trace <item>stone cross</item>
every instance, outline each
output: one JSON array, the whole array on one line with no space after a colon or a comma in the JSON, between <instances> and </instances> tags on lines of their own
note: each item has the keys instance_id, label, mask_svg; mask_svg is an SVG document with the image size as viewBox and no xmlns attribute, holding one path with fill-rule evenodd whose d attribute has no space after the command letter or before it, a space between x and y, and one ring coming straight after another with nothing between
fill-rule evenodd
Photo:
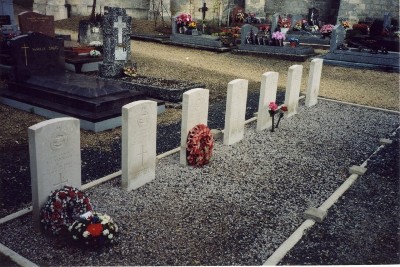
<instances>
[{"instance_id":1,"label":"stone cross","mask_svg":"<svg viewBox=\"0 0 400 267\"><path fill-rule=\"evenodd\" d=\"M114 27L118 29L118 45L122 45L123 39L122 40L123 29L127 28L126 27L126 23L123 23L122 21L122 17L120 16L118 16L118 18L117 22L114 22Z\"/></svg>"}]
</instances>

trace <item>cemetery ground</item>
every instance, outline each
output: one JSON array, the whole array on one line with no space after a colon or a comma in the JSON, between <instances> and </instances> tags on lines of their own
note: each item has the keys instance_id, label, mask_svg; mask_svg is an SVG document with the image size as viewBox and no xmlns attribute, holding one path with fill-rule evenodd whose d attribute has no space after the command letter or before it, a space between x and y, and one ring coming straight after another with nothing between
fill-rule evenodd
<instances>
[{"instance_id":1,"label":"cemetery ground","mask_svg":"<svg viewBox=\"0 0 400 267\"><path fill-rule=\"evenodd\" d=\"M318 205L345 180L347 168L354 164L359 164L373 152L377 138L387 137L399 124L395 114L322 101L310 110L301 109L299 115L284 121L278 131L273 134L267 131L257 135L251 125L246 128L245 139L239 144L228 148L217 144L214 162L202 169L177 166L179 161L175 155L159 161L158 179L132 193L122 192L118 178L89 191L97 208L114 216L121 227L121 243L100 253L93 251L81 251L47 237L31 233L31 238L11 247L23 255L37 254L31 260L41 265L98 265L102 264L169 265L255 265L263 262L301 221L301 213L311 205ZM282 100L288 67L296 63L290 61L229 54L221 54L132 40L132 56L138 65L139 74L202 83L210 90L210 126L222 128L227 83L237 77L250 80L248 111L250 117L257 107L261 73L268 71L280 72L278 99ZM10 190L1 192L0 218L30 205L30 178L27 127L46 119L39 116L0 105L1 130L0 135L0 165L1 189ZM399 74L325 66L322 72L320 96L370 106L399 111ZM120 169L121 127L101 133L81 131L82 172L83 183L102 177ZM179 146L180 108L171 104L158 119L157 154ZM29 234L30 214L3 227L5 241L15 239L18 233ZM398 141L389 150L379 155L375 162L379 171L381 161L387 166L398 165ZM319 160L316 167L299 156L306 155L308 150ZM287 178L295 176L296 171L306 176L306 186ZM302 94L306 87L309 62L303 64ZM384 174L377 172L379 178L398 178L395 169ZM224 171L230 161L237 165L230 173ZM260 147L271 151L267 157L260 157ZM391 202L387 204L378 201L382 210L391 209ZM334 216L344 222L349 215L339 213ZM266 184L258 177L269 177L271 184ZM326 232L319 229L310 239ZM387 157L395 159L390 163L386 162ZM263 237L270 235L269 244ZM42 246L35 246L32 242L39 242ZM273 214L268 208L275 207ZM225 160L221 155L229 155ZM250 175L246 180L246 170ZM331 240L330 235L323 240Z\"/></svg>"}]
</instances>

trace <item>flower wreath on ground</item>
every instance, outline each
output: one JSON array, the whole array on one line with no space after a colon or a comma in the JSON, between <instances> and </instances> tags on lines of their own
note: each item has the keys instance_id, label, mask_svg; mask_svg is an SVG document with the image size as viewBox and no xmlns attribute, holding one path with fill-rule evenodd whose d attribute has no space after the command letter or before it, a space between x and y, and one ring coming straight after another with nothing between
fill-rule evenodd
<instances>
[{"instance_id":1,"label":"flower wreath on ground","mask_svg":"<svg viewBox=\"0 0 400 267\"><path fill-rule=\"evenodd\" d=\"M202 124L198 124L189 131L187 141L187 160L189 165L194 166L202 166L206 164L210 161L214 144L214 139L212 134L210 130L206 125Z\"/></svg>"},{"instance_id":2,"label":"flower wreath on ground","mask_svg":"<svg viewBox=\"0 0 400 267\"><path fill-rule=\"evenodd\" d=\"M98 212L89 211L78 218L69 228L73 240L74 240L81 245L93 247L100 247L104 245L114 243L116 235L118 232L118 226L113 221L111 217L106 214L96 213Z\"/></svg>"},{"instance_id":3,"label":"flower wreath on ground","mask_svg":"<svg viewBox=\"0 0 400 267\"><path fill-rule=\"evenodd\" d=\"M92 206L88 197L82 192L76 188L69 186L64 186L64 188L57 190L53 191L50 195L47 201L42 208L40 213L41 217L41 221L42 225L46 231L50 231L54 234L57 235L68 231L68 229L72 224L80 215L92 210Z\"/></svg>"}]
</instances>

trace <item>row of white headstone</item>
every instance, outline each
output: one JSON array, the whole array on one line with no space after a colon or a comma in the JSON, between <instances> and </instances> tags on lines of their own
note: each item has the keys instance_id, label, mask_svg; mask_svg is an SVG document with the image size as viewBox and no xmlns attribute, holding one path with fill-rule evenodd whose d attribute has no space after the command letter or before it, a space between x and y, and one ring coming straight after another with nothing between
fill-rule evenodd
<instances>
[{"instance_id":1,"label":"row of white headstone","mask_svg":"<svg viewBox=\"0 0 400 267\"><path fill-rule=\"evenodd\" d=\"M33 212L34 220L39 227L40 208L46 201L51 191L62 188L66 184L81 189L80 121L73 118L58 118L45 121L29 127L29 144L32 192ZM156 166L156 146L157 104L153 101L143 100L130 103L122 107L122 159L121 163L122 181L122 187L126 190L132 190L138 188L154 179ZM227 99L223 140L223 145L231 145L243 139L248 86L248 81L244 79L237 79L228 83ZM186 166L186 143L189 130L198 124L203 124L207 125L209 101L209 89L196 88L183 93L180 156L180 163ZM278 72L267 72L262 75L256 128L259 132L272 126L272 120L268 113L268 106L271 101L275 102L278 82ZM289 68L284 104L288 107L287 118L297 113L303 69L302 65L294 65ZM314 59L311 64L307 88L305 106L316 105L320 82L323 59Z\"/></svg>"}]
</instances>

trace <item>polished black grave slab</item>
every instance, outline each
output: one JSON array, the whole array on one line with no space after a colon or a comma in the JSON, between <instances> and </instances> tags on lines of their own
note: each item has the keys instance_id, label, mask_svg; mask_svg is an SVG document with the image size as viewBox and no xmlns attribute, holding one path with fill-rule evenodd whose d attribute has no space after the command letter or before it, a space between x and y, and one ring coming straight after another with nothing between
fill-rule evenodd
<instances>
[{"instance_id":1,"label":"polished black grave slab","mask_svg":"<svg viewBox=\"0 0 400 267\"><path fill-rule=\"evenodd\" d=\"M15 101L69 116L75 117L90 123L96 123L121 116L121 109L123 105L139 100L143 100L147 99L157 101L159 105L163 105L163 102L147 98L144 93L123 88L122 83L115 80L109 80L98 77L72 73L59 73L50 75L35 75L31 77L23 82L9 81L8 88L1 93L2 98L10 101Z\"/></svg>"}]
</instances>

